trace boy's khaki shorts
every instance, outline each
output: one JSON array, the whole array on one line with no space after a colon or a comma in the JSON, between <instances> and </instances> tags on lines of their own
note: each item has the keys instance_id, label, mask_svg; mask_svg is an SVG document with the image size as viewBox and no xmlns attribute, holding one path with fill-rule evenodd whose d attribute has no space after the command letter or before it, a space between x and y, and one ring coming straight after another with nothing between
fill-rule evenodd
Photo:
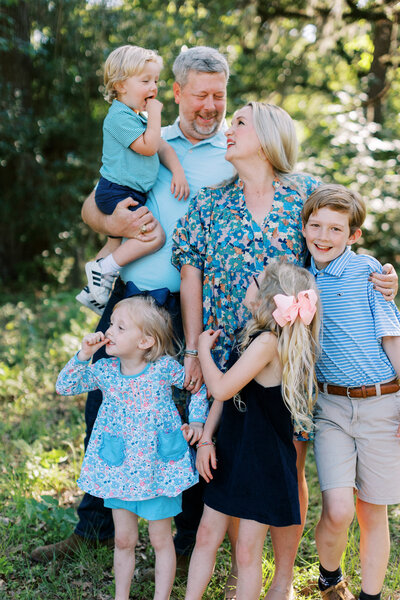
<instances>
[{"instance_id":1,"label":"boy's khaki shorts","mask_svg":"<svg viewBox=\"0 0 400 600\"><path fill-rule=\"evenodd\" d=\"M319 392L315 410L315 432L314 449L321 491L338 488L352 487L356 488L360 499L368 503L382 505L400 503L400 439L396 434L400 421L400 392L368 398L351 398Z\"/></svg>"}]
</instances>

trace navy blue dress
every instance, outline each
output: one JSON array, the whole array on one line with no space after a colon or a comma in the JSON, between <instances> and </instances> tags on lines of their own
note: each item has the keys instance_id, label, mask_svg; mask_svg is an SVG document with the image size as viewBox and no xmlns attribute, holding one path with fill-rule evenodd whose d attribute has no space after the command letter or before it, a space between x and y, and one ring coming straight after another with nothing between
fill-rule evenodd
<instances>
[{"instance_id":1,"label":"navy blue dress","mask_svg":"<svg viewBox=\"0 0 400 600\"><path fill-rule=\"evenodd\" d=\"M240 393L241 399L246 405L244 413L239 411L232 399L225 402L217 438L216 451L218 462L211 481L206 485L204 501L207 506L225 514L274 526L285 526L300 524L300 511L299 506L295 448L293 444L293 427L290 413L283 401L280 386L265 388L252 379Z\"/></svg>"}]
</instances>

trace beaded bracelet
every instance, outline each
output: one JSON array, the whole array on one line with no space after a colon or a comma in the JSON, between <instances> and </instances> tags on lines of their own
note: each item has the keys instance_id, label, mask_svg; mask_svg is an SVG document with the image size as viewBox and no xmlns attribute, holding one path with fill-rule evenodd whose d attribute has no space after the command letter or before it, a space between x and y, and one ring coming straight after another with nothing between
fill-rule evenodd
<instances>
[{"instance_id":1,"label":"beaded bracelet","mask_svg":"<svg viewBox=\"0 0 400 600\"><path fill-rule=\"evenodd\" d=\"M186 356L197 357L198 355L198 350L195 350L185 349L183 354Z\"/></svg>"},{"instance_id":2,"label":"beaded bracelet","mask_svg":"<svg viewBox=\"0 0 400 600\"><path fill-rule=\"evenodd\" d=\"M205 441L197 443L196 448L199 449L201 447L211 445L215 446L214 442L210 441Z\"/></svg>"}]
</instances>

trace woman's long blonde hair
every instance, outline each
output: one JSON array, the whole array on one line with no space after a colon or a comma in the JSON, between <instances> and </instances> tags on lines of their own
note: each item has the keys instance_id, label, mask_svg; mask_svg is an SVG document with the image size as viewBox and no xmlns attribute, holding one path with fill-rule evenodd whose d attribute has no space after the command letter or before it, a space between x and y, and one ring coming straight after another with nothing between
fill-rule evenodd
<instances>
[{"instance_id":1,"label":"woman's long blonde hair","mask_svg":"<svg viewBox=\"0 0 400 600\"><path fill-rule=\"evenodd\" d=\"M319 350L320 310L320 303L318 299L316 313L310 324L306 326L299 317L292 325L288 324L282 327L277 323L272 315L276 308L274 296L280 294L297 297L299 292L312 288L318 295L318 290L313 275L305 269L286 262L274 262L266 267L255 302L253 317L247 324L243 330L240 341L240 349L243 353L258 333L269 331L278 337L278 351L282 367L282 393L285 403L292 415L296 430L309 430L312 425L312 412L317 385L314 367Z\"/></svg>"}]
</instances>

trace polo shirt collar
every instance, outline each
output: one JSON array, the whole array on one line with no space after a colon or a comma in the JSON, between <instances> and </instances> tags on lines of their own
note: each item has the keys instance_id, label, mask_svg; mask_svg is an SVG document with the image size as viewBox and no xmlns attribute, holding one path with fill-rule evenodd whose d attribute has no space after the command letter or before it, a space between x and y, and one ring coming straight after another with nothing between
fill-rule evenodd
<instances>
[{"instance_id":1,"label":"polo shirt collar","mask_svg":"<svg viewBox=\"0 0 400 600\"><path fill-rule=\"evenodd\" d=\"M226 140L224 132L227 128L225 118L219 131L215 135L210 138L204 139L193 145L197 147L206 144L210 144L218 148L226 148ZM172 125L168 127L164 135L164 139L167 141L178 138L180 138L184 140L191 145L192 145L187 139L184 135L182 131L179 126L179 116Z\"/></svg>"},{"instance_id":2,"label":"polo shirt collar","mask_svg":"<svg viewBox=\"0 0 400 600\"><path fill-rule=\"evenodd\" d=\"M333 261L328 264L324 269L319 270L316 266L313 257L311 257L311 271L314 276L318 273L322 272L326 274L330 275L334 277L341 277L346 267L354 254L351 250L350 246L347 246L344 252L338 257Z\"/></svg>"}]
</instances>

